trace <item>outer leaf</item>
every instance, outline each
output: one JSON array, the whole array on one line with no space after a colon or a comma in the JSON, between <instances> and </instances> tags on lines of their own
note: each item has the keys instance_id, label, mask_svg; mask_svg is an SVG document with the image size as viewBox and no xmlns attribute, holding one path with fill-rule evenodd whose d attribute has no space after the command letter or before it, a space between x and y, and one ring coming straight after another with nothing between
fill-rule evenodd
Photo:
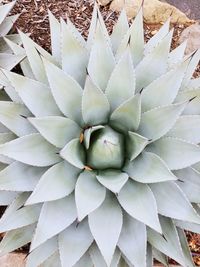
<instances>
[{"instance_id":1,"label":"outer leaf","mask_svg":"<svg viewBox=\"0 0 200 267\"><path fill-rule=\"evenodd\" d=\"M137 221L128 215L126 215L128 214L124 215L124 219L123 226L118 243L119 248L129 261L136 267L146 266L146 257L147 241L146 228L144 224Z\"/></svg>"},{"instance_id":2,"label":"outer leaf","mask_svg":"<svg viewBox=\"0 0 200 267\"><path fill-rule=\"evenodd\" d=\"M133 180L135 180L141 183L155 183L172 180L177 180L176 176L171 172L165 163L160 157L153 153L145 152L144 152L125 167L125 170Z\"/></svg>"},{"instance_id":3,"label":"outer leaf","mask_svg":"<svg viewBox=\"0 0 200 267\"><path fill-rule=\"evenodd\" d=\"M76 185L75 194L76 203L78 216L78 220L80 221L86 216L95 210L101 205L105 198L106 192L105 188L99 184L94 173L92 172L85 171L80 174Z\"/></svg>"},{"instance_id":4,"label":"outer leaf","mask_svg":"<svg viewBox=\"0 0 200 267\"><path fill-rule=\"evenodd\" d=\"M16 134L16 135L21 136L28 134L34 133L36 131L27 120L22 116L30 116L31 113L30 113L24 105L19 104L8 101L0 101L0 121L9 129Z\"/></svg>"},{"instance_id":5,"label":"outer leaf","mask_svg":"<svg viewBox=\"0 0 200 267\"><path fill-rule=\"evenodd\" d=\"M141 8L131 26L129 30L122 40L121 44L120 44L116 55L117 59L120 58L126 49L128 44L130 43L130 45L131 53L134 65L136 65L139 63L143 56L144 48L144 38L143 19L143 13Z\"/></svg>"},{"instance_id":6,"label":"outer leaf","mask_svg":"<svg viewBox=\"0 0 200 267\"><path fill-rule=\"evenodd\" d=\"M150 141L146 138L138 134L133 132L129 132L128 134L126 146L128 156L131 161L137 157L143 150L149 142Z\"/></svg>"},{"instance_id":7,"label":"outer leaf","mask_svg":"<svg viewBox=\"0 0 200 267\"><path fill-rule=\"evenodd\" d=\"M107 196L104 202L99 208L89 215L89 223L90 229L95 240L108 266L109 265L110 265L113 257L116 246L118 241L122 226L122 212L120 207L117 203L116 199L114 199L112 195L107 195ZM109 240L109 242L106 241Z\"/></svg>"},{"instance_id":8,"label":"outer leaf","mask_svg":"<svg viewBox=\"0 0 200 267\"><path fill-rule=\"evenodd\" d=\"M80 171L80 170L72 166L66 162L64 161L63 161L59 163L48 169L41 178L39 182L35 188L33 192L29 198L26 203L26 205L31 205L35 203L44 202L55 200L62 198L68 195L74 190L77 178Z\"/></svg>"},{"instance_id":9,"label":"outer leaf","mask_svg":"<svg viewBox=\"0 0 200 267\"><path fill-rule=\"evenodd\" d=\"M53 64L48 61L44 60L44 63L47 75L51 89L53 95L58 106L63 113L63 114L79 123L81 122L81 104L82 90L79 84L73 79L68 75L66 74L60 69Z\"/></svg>"},{"instance_id":10,"label":"outer leaf","mask_svg":"<svg viewBox=\"0 0 200 267\"><path fill-rule=\"evenodd\" d=\"M125 9L121 11L121 13L118 20L113 29L111 36L112 47L114 52L115 54L117 50L123 37L124 37L127 32L129 28L128 20L127 17Z\"/></svg>"},{"instance_id":11,"label":"outer leaf","mask_svg":"<svg viewBox=\"0 0 200 267\"><path fill-rule=\"evenodd\" d=\"M93 82L89 76L87 76L85 87L83 92L82 103L82 115L86 125L96 125L107 122L110 109L109 103L107 98L104 94Z\"/></svg>"},{"instance_id":12,"label":"outer leaf","mask_svg":"<svg viewBox=\"0 0 200 267\"><path fill-rule=\"evenodd\" d=\"M90 256L88 252L87 254L83 254L85 255L73 266L76 267L83 267L81 266L93 267L93 264Z\"/></svg>"},{"instance_id":13,"label":"outer leaf","mask_svg":"<svg viewBox=\"0 0 200 267\"><path fill-rule=\"evenodd\" d=\"M135 72L136 70L136 86L137 92L148 85L157 78L166 72L167 68L167 64L168 54L170 49L172 36L172 30L160 43L159 45L155 47L155 49L140 62L137 66Z\"/></svg>"},{"instance_id":14,"label":"outer leaf","mask_svg":"<svg viewBox=\"0 0 200 267\"><path fill-rule=\"evenodd\" d=\"M152 248L149 243L148 245L147 243L147 259L146 266L149 267L153 267L153 259Z\"/></svg>"},{"instance_id":15,"label":"outer leaf","mask_svg":"<svg viewBox=\"0 0 200 267\"><path fill-rule=\"evenodd\" d=\"M31 240L35 229L35 224L27 226L14 230L10 231L7 233L5 235L0 244L0 256L2 256L15 250L27 244L32 241Z\"/></svg>"},{"instance_id":16,"label":"outer leaf","mask_svg":"<svg viewBox=\"0 0 200 267\"><path fill-rule=\"evenodd\" d=\"M59 252L58 251L56 252L44 262L41 266L42 267L61 267L60 258Z\"/></svg>"},{"instance_id":17,"label":"outer leaf","mask_svg":"<svg viewBox=\"0 0 200 267\"><path fill-rule=\"evenodd\" d=\"M14 6L15 5L15 1L13 1L11 2L0 6L0 24L2 23L8 14Z\"/></svg>"},{"instance_id":18,"label":"outer leaf","mask_svg":"<svg viewBox=\"0 0 200 267\"><path fill-rule=\"evenodd\" d=\"M93 242L93 237L91 233L89 227L88 222L86 219L82 222L81 222L77 227L75 223L70 226L59 235L59 249L61 260L61 264L63 267L67 265L68 266L74 266L80 259L85 253Z\"/></svg>"},{"instance_id":19,"label":"outer leaf","mask_svg":"<svg viewBox=\"0 0 200 267\"><path fill-rule=\"evenodd\" d=\"M162 236L154 231L150 229L148 229L148 240L153 247L154 247L163 253L167 255L175 260L179 263L185 266L185 259L184 259L179 239L178 234L174 225L172 221L168 218L160 217L160 220L163 232L164 235Z\"/></svg>"},{"instance_id":20,"label":"outer leaf","mask_svg":"<svg viewBox=\"0 0 200 267\"><path fill-rule=\"evenodd\" d=\"M57 239L57 237L54 237L43 244L29 254L27 258L26 266L29 267L33 267L38 266L41 264L56 252L58 248Z\"/></svg>"},{"instance_id":21,"label":"outer leaf","mask_svg":"<svg viewBox=\"0 0 200 267\"><path fill-rule=\"evenodd\" d=\"M110 121L111 125L119 130L124 131L132 131L137 130L138 127L140 122L141 112L141 95L137 94L139 95L136 95L127 100L123 103L111 114Z\"/></svg>"},{"instance_id":22,"label":"outer leaf","mask_svg":"<svg viewBox=\"0 0 200 267\"><path fill-rule=\"evenodd\" d=\"M0 194L0 205L2 206L6 206L11 204L13 200L17 197L18 193L14 192L6 191L1 191Z\"/></svg>"},{"instance_id":23,"label":"outer leaf","mask_svg":"<svg viewBox=\"0 0 200 267\"><path fill-rule=\"evenodd\" d=\"M185 259L185 261L188 267L195 267L194 263L193 262L192 255L190 251L190 249L187 242L186 236L183 230L179 229L177 229L178 234L180 241L182 249Z\"/></svg>"},{"instance_id":24,"label":"outer leaf","mask_svg":"<svg viewBox=\"0 0 200 267\"><path fill-rule=\"evenodd\" d=\"M40 245L47 241L48 240L52 237L61 232L71 224L75 221L77 214L76 215L76 210L75 203L73 195L71 195L67 197L60 200L53 201L44 203L44 204L42 208L34 237L31 246L31 251L32 251Z\"/></svg>"},{"instance_id":25,"label":"outer leaf","mask_svg":"<svg viewBox=\"0 0 200 267\"><path fill-rule=\"evenodd\" d=\"M162 158L167 164L170 169L173 170L182 169L192 165L200 161L200 150L199 146L195 145L196 144L189 143L177 138L169 137L165 137L161 139L148 146L148 151L152 152L156 154Z\"/></svg>"},{"instance_id":26,"label":"outer leaf","mask_svg":"<svg viewBox=\"0 0 200 267\"><path fill-rule=\"evenodd\" d=\"M8 53L0 53L0 68L6 69L9 70L13 69L18 63L24 59L24 55L15 55Z\"/></svg>"},{"instance_id":27,"label":"outer leaf","mask_svg":"<svg viewBox=\"0 0 200 267\"><path fill-rule=\"evenodd\" d=\"M179 66L173 70L171 70L154 81L147 86L142 92L142 110L143 112L161 106L165 106L171 104L174 100L180 88L188 62L184 62Z\"/></svg>"},{"instance_id":28,"label":"outer leaf","mask_svg":"<svg viewBox=\"0 0 200 267\"><path fill-rule=\"evenodd\" d=\"M169 32L170 24L170 19L168 19L155 35L146 43L144 53L146 55L148 55L161 41Z\"/></svg>"},{"instance_id":29,"label":"outer leaf","mask_svg":"<svg viewBox=\"0 0 200 267\"><path fill-rule=\"evenodd\" d=\"M70 141L75 138L79 138L81 130L79 126L73 121L67 118L66 118L59 116L47 116L49 117L29 118L29 120L33 125L41 134L45 139L57 147L62 148Z\"/></svg>"},{"instance_id":30,"label":"outer leaf","mask_svg":"<svg viewBox=\"0 0 200 267\"><path fill-rule=\"evenodd\" d=\"M191 142L196 144L200 143L200 134L199 136L200 128L200 116L198 115L187 115L179 117L172 129L167 133L167 136L175 137L186 140L186 141Z\"/></svg>"},{"instance_id":31,"label":"outer leaf","mask_svg":"<svg viewBox=\"0 0 200 267\"><path fill-rule=\"evenodd\" d=\"M102 256L102 255L96 245L93 244L90 249L89 252L90 255L92 260L95 267L107 267L107 265L103 257ZM120 262L119 264L120 259L120 255L121 256L118 249L117 249L114 254L113 257L112 261L110 265L110 267L116 267L120 266L121 267ZM80 267L82 267L81 265Z\"/></svg>"},{"instance_id":32,"label":"outer leaf","mask_svg":"<svg viewBox=\"0 0 200 267\"><path fill-rule=\"evenodd\" d=\"M27 192L25 191L33 191L39 179L42 175L45 172L46 168L41 168L29 166L18 162L14 162L0 172L0 189L2 190L17 191Z\"/></svg>"},{"instance_id":33,"label":"outer leaf","mask_svg":"<svg viewBox=\"0 0 200 267\"><path fill-rule=\"evenodd\" d=\"M51 38L51 42L52 54L55 59L59 62L61 62L61 29L60 24L53 14L48 10L49 21L50 25L50 29L51 35L50 33Z\"/></svg>"},{"instance_id":34,"label":"outer leaf","mask_svg":"<svg viewBox=\"0 0 200 267\"><path fill-rule=\"evenodd\" d=\"M163 215L169 217L194 223L200 223L200 216L197 215L197 213L192 206L189 201L178 186L173 182L164 182L166 183L161 183L151 184L150 186L152 190L156 200L158 208L158 212Z\"/></svg>"},{"instance_id":35,"label":"outer leaf","mask_svg":"<svg viewBox=\"0 0 200 267\"><path fill-rule=\"evenodd\" d=\"M158 139L164 135L172 128L176 121L183 111L187 104L185 101L184 103L180 103L171 105L168 106L155 108L146 112L142 114L141 119L140 125L138 130L139 134L140 134L154 141Z\"/></svg>"},{"instance_id":36,"label":"outer leaf","mask_svg":"<svg viewBox=\"0 0 200 267\"><path fill-rule=\"evenodd\" d=\"M121 189L127 181L129 177L128 176L126 173L116 170L107 170L103 171L100 171L97 176L98 181L104 186L114 193L117 194L119 193Z\"/></svg>"},{"instance_id":37,"label":"outer leaf","mask_svg":"<svg viewBox=\"0 0 200 267\"><path fill-rule=\"evenodd\" d=\"M33 41L25 34L20 31L19 30L20 37L23 43L24 48L26 52L27 57L33 73L37 81L47 84L47 79L42 60L35 46Z\"/></svg>"},{"instance_id":38,"label":"outer leaf","mask_svg":"<svg viewBox=\"0 0 200 267\"><path fill-rule=\"evenodd\" d=\"M114 67L115 63L115 60L109 43L108 43L106 38L102 31L102 29L100 25L100 22L98 21L96 26L96 30L94 42L91 50L88 68L89 73L92 79L99 88L104 91L105 90L112 71Z\"/></svg>"},{"instance_id":39,"label":"outer leaf","mask_svg":"<svg viewBox=\"0 0 200 267\"><path fill-rule=\"evenodd\" d=\"M180 179L180 183L179 181L178 184L181 189L186 195L190 202L199 203L200 203L200 193L199 195L200 189L200 173L194 169L192 168L187 168L176 171L175 170L175 175Z\"/></svg>"},{"instance_id":40,"label":"outer leaf","mask_svg":"<svg viewBox=\"0 0 200 267\"><path fill-rule=\"evenodd\" d=\"M77 139L72 139L60 152L61 157L68 161L71 164L80 169L83 169L85 165L85 152L83 147L80 142L79 138L75 138Z\"/></svg>"},{"instance_id":41,"label":"outer leaf","mask_svg":"<svg viewBox=\"0 0 200 267\"><path fill-rule=\"evenodd\" d=\"M189 103L185 109L183 113L185 115L195 115L200 114L200 89L195 89L197 88L186 91L180 91L176 98L176 101L182 101L189 100L193 99Z\"/></svg>"},{"instance_id":42,"label":"outer leaf","mask_svg":"<svg viewBox=\"0 0 200 267\"><path fill-rule=\"evenodd\" d=\"M191 232L200 234L200 225L198 224L190 223L183 221L178 220L174 220L174 221L176 225L177 226L182 229L184 229L188 231L192 231Z\"/></svg>"},{"instance_id":43,"label":"outer leaf","mask_svg":"<svg viewBox=\"0 0 200 267\"><path fill-rule=\"evenodd\" d=\"M154 229L159 232L162 232L159 222L157 212L157 208L155 199L150 189L147 185L145 185L135 182L129 180L120 192L118 198L119 201L121 205L126 211L129 215L133 217Z\"/></svg>"},{"instance_id":44,"label":"outer leaf","mask_svg":"<svg viewBox=\"0 0 200 267\"><path fill-rule=\"evenodd\" d=\"M185 54L185 50L187 45L187 40L182 43L176 48L170 52L169 56L168 61L169 68L174 67L174 65L178 64L178 63L182 62Z\"/></svg>"},{"instance_id":45,"label":"outer leaf","mask_svg":"<svg viewBox=\"0 0 200 267\"><path fill-rule=\"evenodd\" d=\"M86 67L88 63L88 54L86 49L75 35L74 33L70 31L70 27L63 21L65 20L61 20L61 24L62 44L62 68L66 73L70 75L76 80L83 86L85 81L86 73Z\"/></svg>"},{"instance_id":46,"label":"outer leaf","mask_svg":"<svg viewBox=\"0 0 200 267\"><path fill-rule=\"evenodd\" d=\"M42 83L36 81L14 73L9 72L4 70L5 75L6 75L11 83L11 84L15 89L24 103L35 116L57 115L61 115L51 94L49 87L48 87Z\"/></svg>"},{"instance_id":47,"label":"outer leaf","mask_svg":"<svg viewBox=\"0 0 200 267\"><path fill-rule=\"evenodd\" d=\"M153 247L152 253L153 251L153 257L165 266L167 267L169 266L168 264L168 260L167 256L163 254L163 253L158 250L154 248Z\"/></svg>"},{"instance_id":48,"label":"outer leaf","mask_svg":"<svg viewBox=\"0 0 200 267\"><path fill-rule=\"evenodd\" d=\"M60 157L56 154L58 150L53 146L46 141L40 134L30 134L32 135L27 135L4 144L0 146L2 155L7 156L13 159L29 165L41 167L49 166L60 161Z\"/></svg>"},{"instance_id":49,"label":"outer leaf","mask_svg":"<svg viewBox=\"0 0 200 267\"><path fill-rule=\"evenodd\" d=\"M41 207L41 205L35 205L31 207L24 207L12 213L5 217L1 218L0 223L0 232L4 232L16 229L33 224L33 223L37 222L40 213Z\"/></svg>"},{"instance_id":50,"label":"outer leaf","mask_svg":"<svg viewBox=\"0 0 200 267\"><path fill-rule=\"evenodd\" d=\"M112 111L116 109L121 104L125 101L127 100L134 95L135 87L135 75L131 56L129 47L122 56L121 58L115 67L108 82L108 84L106 90L106 94L108 98L111 108Z\"/></svg>"}]
</instances>

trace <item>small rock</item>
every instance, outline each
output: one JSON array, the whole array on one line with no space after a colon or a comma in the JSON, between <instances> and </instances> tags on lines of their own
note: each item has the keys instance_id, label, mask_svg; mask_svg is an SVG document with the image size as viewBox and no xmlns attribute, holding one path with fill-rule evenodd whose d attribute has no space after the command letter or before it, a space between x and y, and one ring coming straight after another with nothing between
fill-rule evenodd
<instances>
[{"instance_id":1,"label":"small rock","mask_svg":"<svg viewBox=\"0 0 200 267\"><path fill-rule=\"evenodd\" d=\"M160 2L159 0L144 0L144 19L146 23L153 24L158 24L164 22L171 16L171 23L190 24L194 22L195 21L190 20L187 16L175 7L167 3ZM127 14L129 18L134 18L138 12L138 11L141 6L142 0L113 0L113 1L110 6L111 9L115 11L121 11L124 6L126 8Z\"/></svg>"},{"instance_id":2,"label":"small rock","mask_svg":"<svg viewBox=\"0 0 200 267\"><path fill-rule=\"evenodd\" d=\"M105 6L111 2L113 0L98 0L98 2L101 6Z\"/></svg>"},{"instance_id":3,"label":"small rock","mask_svg":"<svg viewBox=\"0 0 200 267\"><path fill-rule=\"evenodd\" d=\"M181 43L186 40L187 40L187 45L185 53L188 54L189 54L196 50L200 48L200 26L199 24L195 24L188 27L182 32L180 37L179 39L179 43Z\"/></svg>"},{"instance_id":4,"label":"small rock","mask_svg":"<svg viewBox=\"0 0 200 267\"><path fill-rule=\"evenodd\" d=\"M0 266L3 267L25 267L25 255L21 253L11 253L9 254L8 254L4 256L0 257Z\"/></svg>"}]
</instances>

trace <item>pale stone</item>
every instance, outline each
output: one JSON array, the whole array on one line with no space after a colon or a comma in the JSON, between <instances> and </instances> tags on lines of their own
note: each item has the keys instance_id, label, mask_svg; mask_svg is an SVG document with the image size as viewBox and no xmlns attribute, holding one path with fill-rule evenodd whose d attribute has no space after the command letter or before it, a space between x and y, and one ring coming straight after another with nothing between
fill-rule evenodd
<instances>
[{"instance_id":1,"label":"pale stone","mask_svg":"<svg viewBox=\"0 0 200 267\"><path fill-rule=\"evenodd\" d=\"M98 3L102 6L104 6L110 3L112 0L97 0Z\"/></svg>"},{"instance_id":2,"label":"pale stone","mask_svg":"<svg viewBox=\"0 0 200 267\"><path fill-rule=\"evenodd\" d=\"M181 43L186 40L187 40L187 45L185 53L188 54L192 53L193 52L198 49L200 49L200 26L199 24L195 24L186 28L182 33L179 39L179 43Z\"/></svg>"},{"instance_id":3,"label":"pale stone","mask_svg":"<svg viewBox=\"0 0 200 267\"><path fill-rule=\"evenodd\" d=\"M186 15L175 7L167 3L160 2L159 0L144 0L144 21L149 24L156 24L165 22L171 15L171 23L190 24L194 22L195 21L190 20ZM113 1L110 6L111 9L115 11L120 11L125 7L127 14L129 18L134 18L138 12L138 11L141 6L142 0L113 0Z\"/></svg>"},{"instance_id":4,"label":"pale stone","mask_svg":"<svg viewBox=\"0 0 200 267\"><path fill-rule=\"evenodd\" d=\"M0 257L0 267L25 267L25 254L19 253L12 253L8 254L4 256Z\"/></svg>"}]
</instances>

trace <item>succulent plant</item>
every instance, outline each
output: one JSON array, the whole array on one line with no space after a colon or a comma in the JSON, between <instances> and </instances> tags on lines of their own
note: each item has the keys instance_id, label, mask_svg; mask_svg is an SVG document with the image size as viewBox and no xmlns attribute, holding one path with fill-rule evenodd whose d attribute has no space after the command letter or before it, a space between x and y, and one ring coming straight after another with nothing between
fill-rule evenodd
<instances>
[{"instance_id":1,"label":"succulent plant","mask_svg":"<svg viewBox=\"0 0 200 267\"><path fill-rule=\"evenodd\" d=\"M183 266L194 266L183 229L200 233L200 146L200 81L192 76L200 57L200 50L184 58L185 43L170 52L173 30L169 31L169 20L164 24L155 36L146 43L144 41L143 18L141 9L130 27L125 12L122 12L110 37L98 8L95 6L87 42L69 20L58 22L49 11L52 46L52 55L45 51L24 34L20 32L23 48L9 41L8 43L15 53L21 52L27 55L21 66L24 75L20 75L7 70L1 70L10 85L10 101L0 101L0 121L6 128L8 132L0 134L1 141L0 204L8 206L0 221L0 232L7 232L0 244L1 256L31 242L30 251L27 257L27 267L45 266L80 267L120 267L124 266L147 267L153 266L153 257L167 266L167 257L171 257Z\"/></svg>"}]
</instances>

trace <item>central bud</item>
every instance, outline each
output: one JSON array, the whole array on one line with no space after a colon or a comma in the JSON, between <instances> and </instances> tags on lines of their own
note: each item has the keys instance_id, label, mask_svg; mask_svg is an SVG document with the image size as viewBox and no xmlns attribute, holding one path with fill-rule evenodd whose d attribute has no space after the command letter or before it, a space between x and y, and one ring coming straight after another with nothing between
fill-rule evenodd
<instances>
[{"instance_id":1,"label":"central bud","mask_svg":"<svg viewBox=\"0 0 200 267\"><path fill-rule=\"evenodd\" d=\"M94 169L102 169L115 168L120 169L122 166L124 162L124 138L122 134L118 133L111 128L109 127L105 127L105 128L98 131L92 135L90 147L87 154L87 164Z\"/></svg>"}]
</instances>

